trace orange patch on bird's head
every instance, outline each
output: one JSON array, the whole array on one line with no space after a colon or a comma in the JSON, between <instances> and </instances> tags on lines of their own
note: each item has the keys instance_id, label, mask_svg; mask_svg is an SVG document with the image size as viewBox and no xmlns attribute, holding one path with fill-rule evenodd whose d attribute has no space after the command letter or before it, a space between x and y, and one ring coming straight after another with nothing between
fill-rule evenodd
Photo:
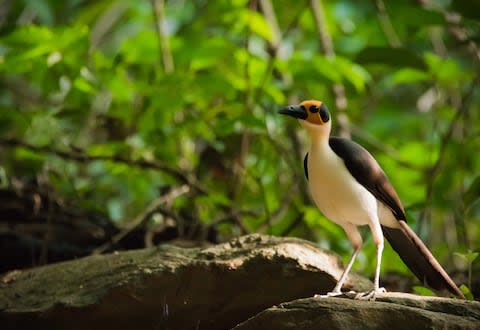
<instances>
[{"instance_id":1,"label":"orange patch on bird's head","mask_svg":"<svg viewBox=\"0 0 480 330\"><path fill-rule=\"evenodd\" d=\"M315 106L320 107L322 103L321 101L315 100L307 100L303 101L299 104L305 106L307 109L311 107L311 106Z\"/></svg>"},{"instance_id":2,"label":"orange patch on bird's head","mask_svg":"<svg viewBox=\"0 0 480 330\"><path fill-rule=\"evenodd\" d=\"M300 103L300 106L304 108L308 116L305 120L313 124L317 125L321 125L329 121L330 117L328 110L324 104L320 101L316 100L307 100Z\"/></svg>"},{"instance_id":3,"label":"orange patch on bird's head","mask_svg":"<svg viewBox=\"0 0 480 330\"><path fill-rule=\"evenodd\" d=\"M308 100L295 105L291 105L281 108L278 112L281 114L287 115L299 119L302 125L307 124L319 127L323 126L323 124L327 124L328 130L330 129L330 114L327 107L320 101L312 100Z\"/></svg>"}]
</instances>

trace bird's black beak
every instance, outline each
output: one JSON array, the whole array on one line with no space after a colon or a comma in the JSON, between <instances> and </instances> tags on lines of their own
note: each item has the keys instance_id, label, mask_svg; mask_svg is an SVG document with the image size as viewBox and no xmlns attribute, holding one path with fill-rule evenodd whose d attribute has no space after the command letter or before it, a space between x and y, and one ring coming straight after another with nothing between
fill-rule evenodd
<instances>
[{"instance_id":1,"label":"bird's black beak","mask_svg":"<svg viewBox=\"0 0 480 330\"><path fill-rule=\"evenodd\" d=\"M290 105L279 110L278 113L283 114L291 116L295 118L301 119L305 120L308 116L308 115L304 107L300 105Z\"/></svg>"}]
</instances>

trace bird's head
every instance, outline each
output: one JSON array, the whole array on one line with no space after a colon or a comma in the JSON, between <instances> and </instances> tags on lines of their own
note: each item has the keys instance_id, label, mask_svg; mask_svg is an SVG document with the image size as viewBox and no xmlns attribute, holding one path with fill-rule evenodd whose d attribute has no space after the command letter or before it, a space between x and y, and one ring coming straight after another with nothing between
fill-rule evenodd
<instances>
[{"instance_id":1,"label":"bird's head","mask_svg":"<svg viewBox=\"0 0 480 330\"><path fill-rule=\"evenodd\" d=\"M326 135L330 135L331 126L330 113L328 109L324 103L320 101L314 100L309 100L299 103L301 104L287 106L279 110L279 113L291 116L298 119L302 126L306 128L310 133L320 133L324 132Z\"/></svg>"}]
</instances>

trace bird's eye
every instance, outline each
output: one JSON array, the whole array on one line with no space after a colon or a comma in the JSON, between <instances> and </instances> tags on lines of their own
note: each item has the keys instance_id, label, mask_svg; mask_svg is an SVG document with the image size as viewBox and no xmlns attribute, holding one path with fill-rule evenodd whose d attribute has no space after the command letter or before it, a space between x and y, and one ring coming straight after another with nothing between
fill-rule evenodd
<instances>
[{"instance_id":1,"label":"bird's eye","mask_svg":"<svg viewBox=\"0 0 480 330\"><path fill-rule=\"evenodd\" d=\"M319 109L319 113L322 120L325 123L329 121L330 117L329 111L327 107L322 103Z\"/></svg>"},{"instance_id":2,"label":"bird's eye","mask_svg":"<svg viewBox=\"0 0 480 330\"><path fill-rule=\"evenodd\" d=\"M319 111L319 107L318 107L314 105L309 108L309 109L311 113L317 113Z\"/></svg>"}]
</instances>

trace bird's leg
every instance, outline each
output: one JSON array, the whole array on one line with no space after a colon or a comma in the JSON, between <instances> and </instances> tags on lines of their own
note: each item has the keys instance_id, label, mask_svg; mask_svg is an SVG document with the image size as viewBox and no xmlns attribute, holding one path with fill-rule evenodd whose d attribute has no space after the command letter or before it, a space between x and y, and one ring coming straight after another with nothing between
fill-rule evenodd
<instances>
[{"instance_id":1,"label":"bird's leg","mask_svg":"<svg viewBox=\"0 0 480 330\"><path fill-rule=\"evenodd\" d=\"M353 264L357 256L361 249L363 242L360 234L356 226L349 224L344 225L344 229L354 249L354 251L345 269L333 290L325 295L315 295L315 297L319 297L323 298L328 297L337 296L342 294L341 289L344 283L345 282Z\"/></svg>"},{"instance_id":2,"label":"bird's leg","mask_svg":"<svg viewBox=\"0 0 480 330\"><path fill-rule=\"evenodd\" d=\"M342 294L341 289L346 279L357 256L360 251L360 247L359 247L354 250L354 251L345 269L337 283L332 292L327 293L327 295L337 295Z\"/></svg>"},{"instance_id":3,"label":"bird's leg","mask_svg":"<svg viewBox=\"0 0 480 330\"><path fill-rule=\"evenodd\" d=\"M377 291L379 290L379 282L381 265L381 261L384 245L383 240L382 238L382 242L377 244L377 248L376 265L374 281L374 290Z\"/></svg>"},{"instance_id":4,"label":"bird's leg","mask_svg":"<svg viewBox=\"0 0 480 330\"><path fill-rule=\"evenodd\" d=\"M371 291L362 294L358 294L354 299L367 300L375 300L376 294L386 292L385 288L379 286L380 273L381 265L381 261L384 243L383 233L379 222L376 222L370 225L373 235L377 250L376 263L374 282L374 287Z\"/></svg>"}]
</instances>

